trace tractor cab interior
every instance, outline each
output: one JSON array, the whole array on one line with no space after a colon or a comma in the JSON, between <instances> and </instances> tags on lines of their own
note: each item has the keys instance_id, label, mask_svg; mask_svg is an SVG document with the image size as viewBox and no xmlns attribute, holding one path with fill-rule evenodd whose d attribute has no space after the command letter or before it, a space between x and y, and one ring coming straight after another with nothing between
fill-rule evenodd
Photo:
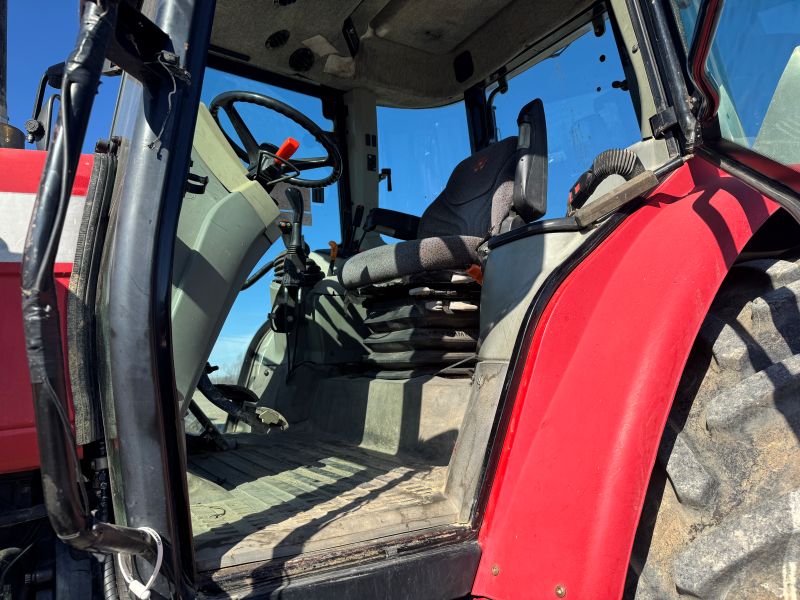
<instances>
[{"instance_id":1,"label":"tractor cab interior","mask_svg":"<svg viewBox=\"0 0 800 600\"><path fill-rule=\"evenodd\" d=\"M615 3L515 1L436 3L408 0L314 2L312 19L304 1L267 3L254 11L246 0L223 0L218 5L174 255L171 307L175 378L187 429L187 474L198 572L215 573L230 567L274 570L277 575L301 568L310 554L318 566L409 542L409 536L462 535L471 530L508 370L532 300L546 279L593 233L606 211L590 223L575 217L581 207L613 200L614 193L671 160L676 148L652 133L649 120L655 109L640 53L631 50L632 25L613 13Z\"/></svg>"}]
</instances>

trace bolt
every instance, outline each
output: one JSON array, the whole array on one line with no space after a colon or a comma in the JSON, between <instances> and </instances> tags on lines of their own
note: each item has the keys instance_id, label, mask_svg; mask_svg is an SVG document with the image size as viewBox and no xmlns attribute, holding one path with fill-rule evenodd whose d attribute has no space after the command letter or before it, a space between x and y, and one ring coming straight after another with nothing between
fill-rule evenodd
<instances>
[{"instance_id":1,"label":"bolt","mask_svg":"<svg viewBox=\"0 0 800 600\"><path fill-rule=\"evenodd\" d=\"M491 570L493 576L498 576L500 571L499 567L497 564L493 564L495 565L492 565Z\"/></svg>"},{"instance_id":2,"label":"bolt","mask_svg":"<svg viewBox=\"0 0 800 600\"><path fill-rule=\"evenodd\" d=\"M558 584L555 588L555 593L558 598L564 598L566 595L566 590L565 586Z\"/></svg>"},{"instance_id":3,"label":"bolt","mask_svg":"<svg viewBox=\"0 0 800 600\"><path fill-rule=\"evenodd\" d=\"M632 54L633 53L637 53L639 49L638 44L634 44L631 49Z\"/></svg>"},{"instance_id":4,"label":"bolt","mask_svg":"<svg viewBox=\"0 0 800 600\"><path fill-rule=\"evenodd\" d=\"M30 134L36 134L39 130L43 128L41 123L35 119L27 119L24 125L25 130Z\"/></svg>"}]
</instances>

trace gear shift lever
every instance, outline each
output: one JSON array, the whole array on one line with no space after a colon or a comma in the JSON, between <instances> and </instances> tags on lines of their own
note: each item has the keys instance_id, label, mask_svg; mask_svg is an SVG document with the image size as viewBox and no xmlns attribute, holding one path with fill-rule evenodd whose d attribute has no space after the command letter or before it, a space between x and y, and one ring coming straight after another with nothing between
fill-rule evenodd
<instances>
[{"instance_id":1,"label":"gear shift lever","mask_svg":"<svg viewBox=\"0 0 800 600\"><path fill-rule=\"evenodd\" d=\"M296 320L302 319L302 312L297 310L300 299L300 288L312 286L323 277L321 271L314 261L309 261L302 235L302 231L304 208L304 201L302 193L296 187L287 187L285 196L291 207L292 212L290 224L284 224L284 241L287 246L280 277L281 291L275 302L272 313L273 329L280 332L294 334ZM279 269L276 265L276 274Z\"/></svg>"},{"instance_id":2,"label":"gear shift lever","mask_svg":"<svg viewBox=\"0 0 800 600\"><path fill-rule=\"evenodd\" d=\"M304 210L304 204L301 192L296 187L290 187L286 189L285 195L292 209L291 226L291 232L289 248L287 248L290 252L294 249L302 251L302 226Z\"/></svg>"}]
</instances>

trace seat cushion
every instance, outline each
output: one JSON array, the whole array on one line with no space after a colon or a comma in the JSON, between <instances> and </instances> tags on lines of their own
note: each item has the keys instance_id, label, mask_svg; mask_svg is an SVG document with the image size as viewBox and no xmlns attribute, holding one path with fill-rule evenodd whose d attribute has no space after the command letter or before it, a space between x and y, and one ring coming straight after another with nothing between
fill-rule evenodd
<instances>
[{"instance_id":1,"label":"seat cushion","mask_svg":"<svg viewBox=\"0 0 800 600\"><path fill-rule=\"evenodd\" d=\"M346 261L340 270L339 280L346 289L354 289L368 285L388 281L396 278L423 272L453 269L463 269L478 263L477 248L483 238L475 236L449 235L451 236L431 237L377 247L355 255Z\"/></svg>"}]
</instances>

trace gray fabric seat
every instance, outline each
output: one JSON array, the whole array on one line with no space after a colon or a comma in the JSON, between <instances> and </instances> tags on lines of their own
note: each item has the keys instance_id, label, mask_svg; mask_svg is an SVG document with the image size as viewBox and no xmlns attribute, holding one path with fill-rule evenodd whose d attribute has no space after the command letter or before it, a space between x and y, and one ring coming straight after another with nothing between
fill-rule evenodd
<instances>
[{"instance_id":1,"label":"gray fabric seat","mask_svg":"<svg viewBox=\"0 0 800 600\"><path fill-rule=\"evenodd\" d=\"M354 256L347 261L342 270L340 279L345 287L352 289L428 271L461 270L479 262L476 250L483 237L471 236L448 235L420 239L377 247Z\"/></svg>"},{"instance_id":2,"label":"gray fabric seat","mask_svg":"<svg viewBox=\"0 0 800 600\"><path fill-rule=\"evenodd\" d=\"M481 150L457 165L442 192L425 211L419 220L418 239L377 247L358 254L347 260L339 272L339 280L348 289L355 289L423 272L465 269L478 262L477 247L487 236L498 232L502 220L508 213L512 203L516 165L517 137L510 137Z\"/></svg>"}]
</instances>

